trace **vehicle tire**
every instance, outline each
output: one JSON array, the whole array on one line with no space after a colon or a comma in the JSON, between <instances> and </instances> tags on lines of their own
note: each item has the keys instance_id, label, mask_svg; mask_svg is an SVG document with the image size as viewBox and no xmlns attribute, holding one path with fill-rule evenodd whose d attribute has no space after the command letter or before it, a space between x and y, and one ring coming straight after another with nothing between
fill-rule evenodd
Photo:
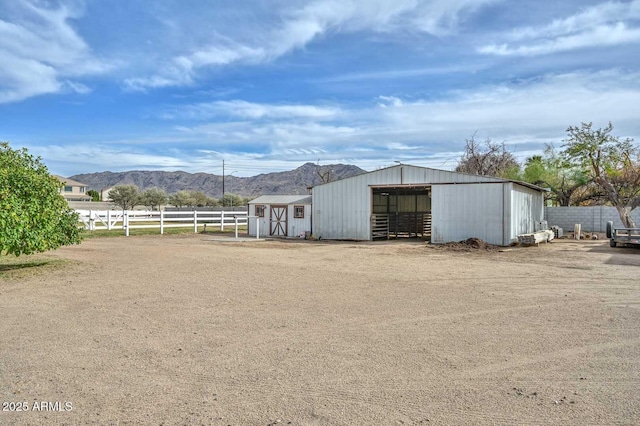
<instances>
[{"instance_id":1,"label":"vehicle tire","mask_svg":"<svg viewBox=\"0 0 640 426\"><path fill-rule=\"evenodd\" d=\"M612 221L608 221L606 225L606 237L608 238L612 238L613 227L613 223Z\"/></svg>"},{"instance_id":2,"label":"vehicle tire","mask_svg":"<svg viewBox=\"0 0 640 426\"><path fill-rule=\"evenodd\" d=\"M610 247L616 247L617 245L616 241L612 239L611 241L610 239Z\"/></svg>"}]
</instances>

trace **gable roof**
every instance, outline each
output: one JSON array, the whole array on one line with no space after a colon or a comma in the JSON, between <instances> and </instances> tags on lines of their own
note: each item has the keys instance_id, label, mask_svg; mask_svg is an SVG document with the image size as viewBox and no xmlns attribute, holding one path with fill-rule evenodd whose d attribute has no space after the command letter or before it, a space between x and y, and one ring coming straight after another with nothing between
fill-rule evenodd
<instances>
[{"instance_id":1,"label":"gable roof","mask_svg":"<svg viewBox=\"0 0 640 426\"><path fill-rule=\"evenodd\" d=\"M69 186L88 186L88 185L68 178L57 175L52 175L55 177L60 181L66 185Z\"/></svg>"},{"instance_id":2,"label":"gable roof","mask_svg":"<svg viewBox=\"0 0 640 426\"><path fill-rule=\"evenodd\" d=\"M405 178L409 177L409 181L404 183L408 185L413 185L421 183L434 184L463 183L479 183L490 182L499 183L510 182L540 191L548 191L545 189L530 183L513 180L491 176L485 176L447 170L436 169L432 168L407 164L396 165L376 170L339 180L325 183L314 186L315 187L330 185L341 182L360 179L371 180L366 176L373 176L378 175L390 177L393 170L400 169L400 177L402 174L403 167L405 171ZM381 178L372 178L378 180Z\"/></svg>"},{"instance_id":3,"label":"gable roof","mask_svg":"<svg viewBox=\"0 0 640 426\"><path fill-rule=\"evenodd\" d=\"M312 196L310 195L264 195L250 201L249 204L311 204Z\"/></svg>"}]
</instances>

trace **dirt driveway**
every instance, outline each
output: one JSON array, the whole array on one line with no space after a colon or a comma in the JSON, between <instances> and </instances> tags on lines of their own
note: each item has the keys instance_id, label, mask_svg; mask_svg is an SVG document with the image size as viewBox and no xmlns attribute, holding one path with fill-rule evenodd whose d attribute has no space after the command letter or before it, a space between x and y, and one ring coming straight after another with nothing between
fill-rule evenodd
<instances>
[{"instance_id":1,"label":"dirt driveway","mask_svg":"<svg viewBox=\"0 0 640 426\"><path fill-rule=\"evenodd\" d=\"M420 243L218 242L205 235L97 238L47 255L71 260L64 268L22 280L0 280L0 402L0 424L203 424L228 425L519 424L595 425L638 424L640 417L640 250L609 248L607 241L556 242L538 247L463 252L429 248Z\"/></svg>"}]
</instances>

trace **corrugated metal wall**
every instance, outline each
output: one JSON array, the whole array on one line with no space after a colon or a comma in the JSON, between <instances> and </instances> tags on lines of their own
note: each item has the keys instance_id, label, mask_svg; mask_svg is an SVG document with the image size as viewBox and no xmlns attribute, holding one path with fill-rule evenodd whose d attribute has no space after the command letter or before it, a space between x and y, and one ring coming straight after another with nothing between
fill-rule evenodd
<instances>
[{"instance_id":1,"label":"corrugated metal wall","mask_svg":"<svg viewBox=\"0 0 640 426\"><path fill-rule=\"evenodd\" d=\"M323 185L313 187L313 232L316 236L328 239L343 239L366 240L371 239L370 228L371 206L371 186L444 183L457 182L502 182L500 179L406 165L399 166L383 169ZM499 187L501 185L488 185Z\"/></svg>"},{"instance_id":2,"label":"corrugated metal wall","mask_svg":"<svg viewBox=\"0 0 640 426\"><path fill-rule=\"evenodd\" d=\"M400 166L388 168L319 186L313 187L313 233L318 237L329 239L343 239L370 240L371 192L370 185L377 185L400 184Z\"/></svg>"},{"instance_id":3,"label":"corrugated metal wall","mask_svg":"<svg viewBox=\"0 0 640 426\"><path fill-rule=\"evenodd\" d=\"M504 210L505 189L506 183L488 183L484 184L466 184L432 185L432 235L431 242L436 243L443 243L462 240L472 237L479 238L488 243L499 245L505 245L505 230L509 222L505 223Z\"/></svg>"},{"instance_id":4,"label":"corrugated metal wall","mask_svg":"<svg viewBox=\"0 0 640 426\"><path fill-rule=\"evenodd\" d=\"M509 183L511 196L510 199L511 206L510 219L510 242L516 241L518 234L530 233L535 231L535 222L543 220L544 214L544 198L541 192L517 184Z\"/></svg>"},{"instance_id":5,"label":"corrugated metal wall","mask_svg":"<svg viewBox=\"0 0 640 426\"><path fill-rule=\"evenodd\" d=\"M403 165L402 168L402 184L411 184L450 183L455 182L459 183L482 182L501 182L502 180L497 178L453 172L449 171L425 168L413 166ZM397 166L392 169L399 172L401 166ZM395 183L400 183L399 181Z\"/></svg>"}]
</instances>

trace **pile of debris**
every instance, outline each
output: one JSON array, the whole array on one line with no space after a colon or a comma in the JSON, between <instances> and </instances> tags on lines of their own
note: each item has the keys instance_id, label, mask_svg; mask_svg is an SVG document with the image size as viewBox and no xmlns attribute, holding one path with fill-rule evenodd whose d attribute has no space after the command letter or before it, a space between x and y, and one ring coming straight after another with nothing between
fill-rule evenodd
<instances>
[{"instance_id":1,"label":"pile of debris","mask_svg":"<svg viewBox=\"0 0 640 426\"><path fill-rule=\"evenodd\" d=\"M453 242L441 244L431 244L427 247L444 250L464 252L474 251L478 250L491 251L496 251L500 249L500 247L487 243L481 239L477 238L470 238L457 242Z\"/></svg>"}]
</instances>

